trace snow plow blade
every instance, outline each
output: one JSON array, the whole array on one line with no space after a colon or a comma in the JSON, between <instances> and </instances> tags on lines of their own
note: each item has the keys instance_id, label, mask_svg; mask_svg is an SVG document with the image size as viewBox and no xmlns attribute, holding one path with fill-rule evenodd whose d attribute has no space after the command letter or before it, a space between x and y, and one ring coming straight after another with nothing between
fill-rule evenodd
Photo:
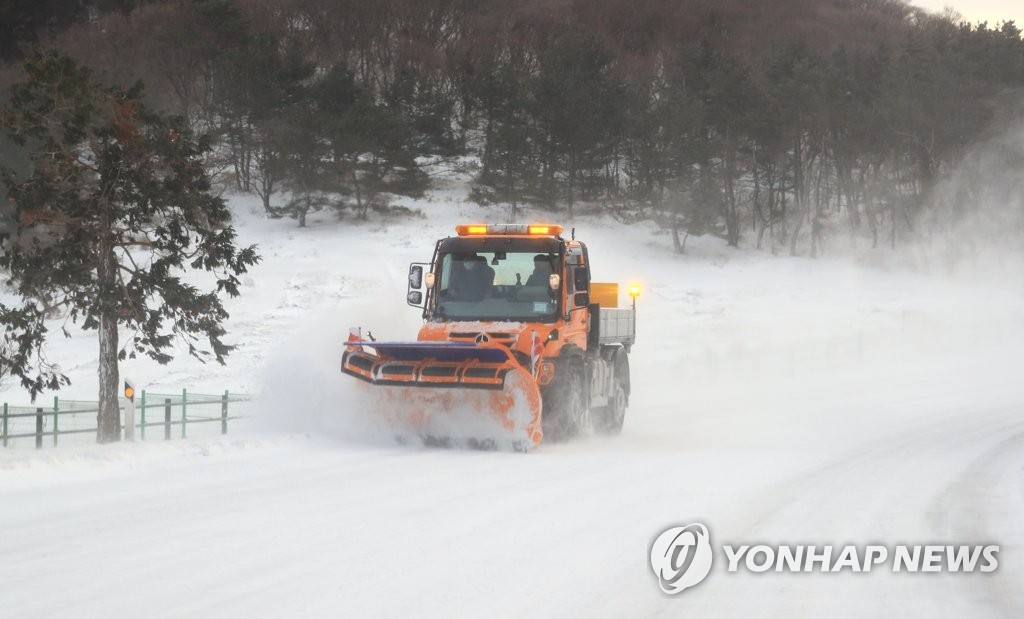
<instances>
[{"instance_id":1,"label":"snow plow blade","mask_svg":"<svg viewBox=\"0 0 1024 619\"><path fill-rule=\"evenodd\" d=\"M342 372L360 379L367 385L377 404L377 411L399 437L412 433L428 444L528 451L542 440L541 420L541 398L538 386L530 372L519 363L507 348L496 345L422 342L404 343L349 342L341 364Z\"/></svg>"}]
</instances>

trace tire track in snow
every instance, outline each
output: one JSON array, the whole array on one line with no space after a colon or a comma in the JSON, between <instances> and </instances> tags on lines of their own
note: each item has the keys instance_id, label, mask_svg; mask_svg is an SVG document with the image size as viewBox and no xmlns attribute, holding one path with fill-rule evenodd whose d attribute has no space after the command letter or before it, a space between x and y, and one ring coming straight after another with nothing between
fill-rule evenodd
<instances>
[{"instance_id":1,"label":"tire track in snow","mask_svg":"<svg viewBox=\"0 0 1024 619\"><path fill-rule=\"evenodd\" d=\"M1013 407L984 411L957 411L923 421L913 429L902 429L877 443L846 448L841 456L812 462L806 473L795 475L784 484L734 506L734 513L715 523L716 545L744 543L842 545L951 543L971 545L997 541L982 524L988 516L987 504L978 497L998 497L1002 491L994 485L982 489L975 483L980 471L996 470L1012 452L1004 437L1024 434L1024 422ZM754 612L782 617L842 614L844 608L865 608L864 599L874 600L873 613L905 608L920 613L925 606L934 614L947 612L950 604L962 604L962 612L979 617L977 603L987 601L979 592L994 587L1006 593L1007 579L987 574L939 574L917 575L876 572L869 574L724 574L724 557L720 555L715 594L698 598L691 610L718 616L734 616ZM1001 593L994 610L998 615L1019 616L1019 603ZM957 527L936 526L936 509L956 515ZM673 615L672 599L659 610ZM1001 560L1004 575L1014 569Z\"/></svg>"},{"instance_id":2,"label":"tire track in snow","mask_svg":"<svg viewBox=\"0 0 1024 619\"><path fill-rule=\"evenodd\" d=\"M946 490L935 498L930 511L933 525L936 529L945 530L952 538L965 537L1000 545L1000 570L984 580L991 595L988 601L1006 618L1024 617L1024 598L1018 582L1012 580L1012 574L1024 566L1020 558L1024 549L1020 520L1020 510L1024 502L1024 432L1018 426L1003 440L976 458Z\"/></svg>"}]
</instances>

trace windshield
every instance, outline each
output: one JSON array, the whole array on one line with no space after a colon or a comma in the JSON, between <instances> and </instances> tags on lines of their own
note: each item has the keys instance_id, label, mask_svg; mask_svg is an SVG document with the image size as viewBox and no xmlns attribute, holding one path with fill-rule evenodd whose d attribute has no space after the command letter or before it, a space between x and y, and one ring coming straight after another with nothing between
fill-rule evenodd
<instances>
[{"instance_id":1,"label":"windshield","mask_svg":"<svg viewBox=\"0 0 1024 619\"><path fill-rule=\"evenodd\" d=\"M558 310L558 294L549 287L550 275L557 273L558 254L551 253L483 251L450 253L441 256L438 290L437 309L438 316L447 320L490 320L543 321L554 320Z\"/></svg>"}]
</instances>

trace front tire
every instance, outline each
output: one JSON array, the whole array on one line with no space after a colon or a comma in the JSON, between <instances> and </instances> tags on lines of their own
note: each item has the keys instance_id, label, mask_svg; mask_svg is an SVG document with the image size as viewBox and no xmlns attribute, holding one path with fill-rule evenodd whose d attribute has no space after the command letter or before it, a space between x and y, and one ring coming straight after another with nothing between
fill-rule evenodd
<instances>
[{"instance_id":1,"label":"front tire","mask_svg":"<svg viewBox=\"0 0 1024 619\"><path fill-rule=\"evenodd\" d=\"M545 439L557 442L567 441L580 434L586 425L587 409L584 394L583 368L578 363L570 363L566 368L561 378L557 377L543 395L542 428Z\"/></svg>"}]
</instances>

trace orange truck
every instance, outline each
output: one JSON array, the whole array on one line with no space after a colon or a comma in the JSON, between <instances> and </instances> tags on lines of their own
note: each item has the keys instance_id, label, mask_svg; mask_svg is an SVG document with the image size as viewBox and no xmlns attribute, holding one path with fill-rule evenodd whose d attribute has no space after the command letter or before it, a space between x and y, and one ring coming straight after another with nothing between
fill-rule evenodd
<instances>
[{"instance_id":1,"label":"orange truck","mask_svg":"<svg viewBox=\"0 0 1024 619\"><path fill-rule=\"evenodd\" d=\"M437 241L431 262L410 265L407 303L422 309L424 321L416 342L378 342L362 336L362 329L352 329L341 363L342 372L360 379L371 393L380 397L376 410L403 439L410 432L425 443L528 451L546 439L564 441L589 429L609 435L620 432L631 391L628 355L635 340L637 286L630 287L631 307L619 308L619 284L593 283L587 247L575 238L563 238L564 227L551 225L500 224L456 226L457 235Z\"/></svg>"}]
</instances>

